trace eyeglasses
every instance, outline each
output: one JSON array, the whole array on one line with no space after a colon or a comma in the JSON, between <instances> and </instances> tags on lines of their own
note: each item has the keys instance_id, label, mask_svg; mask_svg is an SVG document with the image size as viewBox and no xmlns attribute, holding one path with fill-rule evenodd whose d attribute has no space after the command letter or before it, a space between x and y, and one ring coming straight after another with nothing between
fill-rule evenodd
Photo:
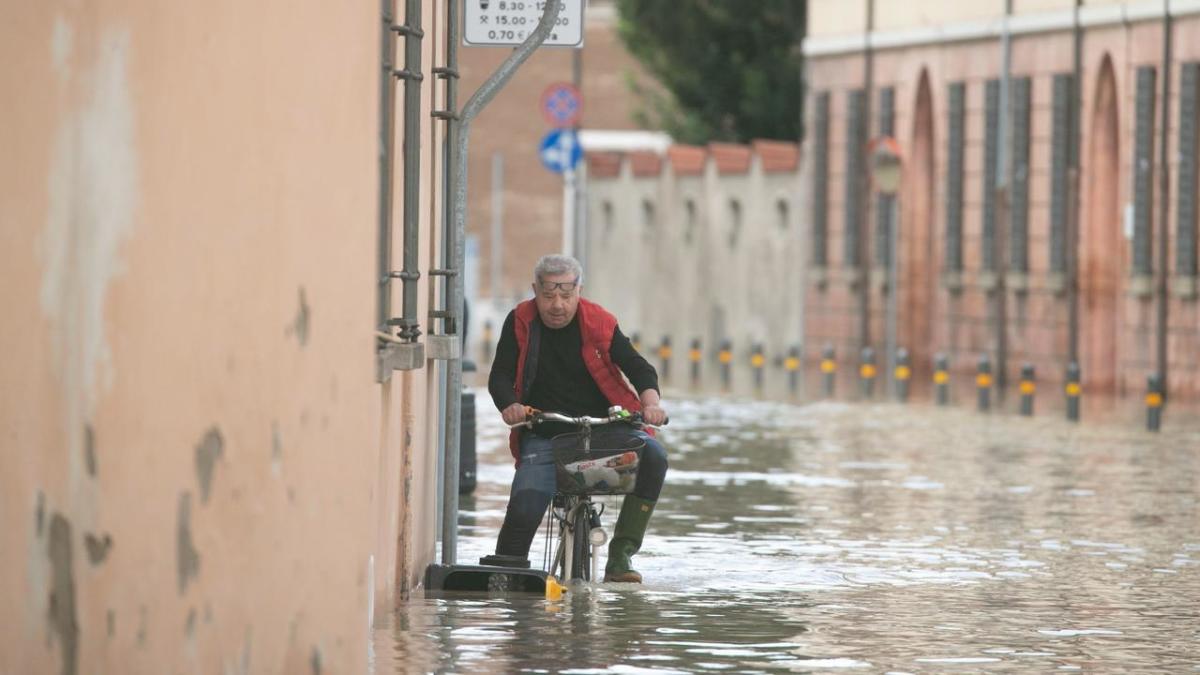
<instances>
[{"instance_id":1,"label":"eyeglasses","mask_svg":"<svg viewBox=\"0 0 1200 675\"><path fill-rule=\"evenodd\" d=\"M543 292L553 292L557 290L561 290L568 293L572 292L578 287L578 281L564 282L539 282L538 287Z\"/></svg>"}]
</instances>

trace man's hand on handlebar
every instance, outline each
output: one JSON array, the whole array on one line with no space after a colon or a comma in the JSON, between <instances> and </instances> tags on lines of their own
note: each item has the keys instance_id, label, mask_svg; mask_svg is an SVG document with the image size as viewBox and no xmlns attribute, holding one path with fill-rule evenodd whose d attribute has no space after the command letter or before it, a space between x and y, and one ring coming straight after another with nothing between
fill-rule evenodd
<instances>
[{"instance_id":1,"label":"man's hand on handlebar","mask_svg":"<svg viewBox=\"0 0 1200 675\"><path fill-rule=\"evenodd\" d=\"M661 406L655 404L643 407L641 414L645 423L655 426L660 426L666 423L667 419L667 414Z\"/></svg>"},{"instance_id":2,"label":"man's hand on handlebar","mask_svg":"<svg viewBox=\"0 0 1200 675\"><path fill-rule=\"evenodd\" d=\"M510 426L525 423L528 417L529 409L521 403L514 403L507 407L502 412L502 417L505 423Z\"/></svg>"}]
</instances>

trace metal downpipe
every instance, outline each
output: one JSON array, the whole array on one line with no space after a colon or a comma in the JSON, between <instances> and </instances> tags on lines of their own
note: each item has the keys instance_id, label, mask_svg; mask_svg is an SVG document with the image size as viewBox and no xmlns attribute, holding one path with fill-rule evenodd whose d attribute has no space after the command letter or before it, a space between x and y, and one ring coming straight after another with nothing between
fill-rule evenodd
<instances>
[{"instance_id":1,"label":"metal downpipe","mask_svg":"<svg viewBox=\"0 0 1200 675\"><path fill-rule=\"evenodd\" d=\"M505 60L468 100L456 120L452 120L451 127L458 126L451 178L452 199L451 203L452 225L454 232L453 265L455 269L462 269L465 261L465 229L467 189L467 169L470 123L513 76L517 70L548 37L561 9L561 0L548 0L536 29ZM442 527L442 564L454 565L457 555L457 539L459 448L461 436L461 397L454 395L462 388L462 359L449 359L447 421L444 500ZM463 280L460 275L448 276L450 295L450 306L461 310L464 299Z\"/></svg>"},{"instance_id":2,"label":"metal downpipe","mask_svg":"<svg viewBox=\"0 0 1200 675\"><path fill-rule=\"evenodd\" d=\"M403 196L403 267L398 275L402 283L402 316L398 322L400 339L414 343L421 334L417 312L418 303L419 257L420 119L422 75L421 70L421 42L424 35L421 25L421 0L405 0L405 23L396 31L405 36L405 55L404 68L394 74L404 81Z\"/></svg>"},{"instance_id":3,"label":"metal downpipe","mask_svg":"<svg viewBox=\"0 0 1200 675\"><path fill-rule=\"evenodd\" d=\"M378 154L379 168L377 277L377 312L376 331L388 333L391 308L391 285L392 174L391 170L394 146L393 140L394 92L393 68L394 48L393 28L394 18L392 0L381 0L381 58Z\"/></svg>"}]
</instances>

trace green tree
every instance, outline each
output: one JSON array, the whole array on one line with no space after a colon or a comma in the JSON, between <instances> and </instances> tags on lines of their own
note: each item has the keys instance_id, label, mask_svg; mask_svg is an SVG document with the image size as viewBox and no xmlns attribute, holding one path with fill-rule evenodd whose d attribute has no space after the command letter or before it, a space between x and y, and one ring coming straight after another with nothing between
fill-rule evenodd
<instances>
[{"instance_id":1,"label":"green tree","mask_svg":"<svg viewBox=\"0 0 1200 675\"><path fill-rule=\"evenodd\" d=\"M800 79L801 58L798 49L805 25L805 0L617 0L620 37L629 51L661 85L661 89L641 83L631 76L629 84L642 101L635 119L644 127L662 129L682 143L702 143L719 140L744 142L754 138L799 139L802 95Z\"/></svg>"}]
</instances>

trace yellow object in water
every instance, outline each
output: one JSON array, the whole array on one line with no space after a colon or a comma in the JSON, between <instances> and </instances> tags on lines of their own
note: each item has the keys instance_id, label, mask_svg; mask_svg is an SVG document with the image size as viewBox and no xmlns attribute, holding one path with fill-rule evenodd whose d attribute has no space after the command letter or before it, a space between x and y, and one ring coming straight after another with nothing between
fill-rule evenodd
<instances>
[{"instance_id":1,"label":"yellow object in water","mask_svg":"<svg viewBox=\"0 0 1200 675\"><path fill-rule=\"evenodd\" d=\"M566 589L563 585L561 585L553 575L549 575L546 577L545 590L545 597L549 600L561 600Z\"/></svg>"}]
</instances>

